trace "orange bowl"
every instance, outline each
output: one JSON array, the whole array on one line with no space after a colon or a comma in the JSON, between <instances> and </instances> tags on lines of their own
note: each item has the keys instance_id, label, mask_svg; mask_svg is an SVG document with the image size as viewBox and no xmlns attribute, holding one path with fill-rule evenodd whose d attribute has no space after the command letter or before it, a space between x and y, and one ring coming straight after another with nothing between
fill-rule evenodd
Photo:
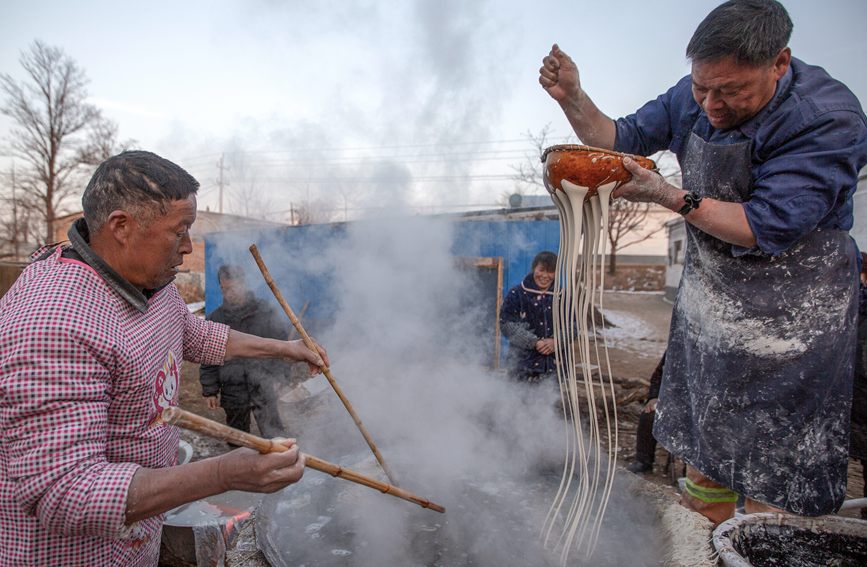
<instances>
[{"instance_id":1,"label":"orange bowl","mask_svg":"<svg viewBox=\"0 0 867 567\"><path fill-rule=\"evenodd\" d=\"M552 193L556 190L563 190L561 183L565 179L577 185L589 188L588 197L595 195L601 185L613 182L628 182L632 176L624 167L622 162L624 157L629 157L646 169L656 171L656 163L645 157L580 145L555 145L544 150L542 157L544 168L544 180L547 190Z\"/></svg>"}]
</instances>

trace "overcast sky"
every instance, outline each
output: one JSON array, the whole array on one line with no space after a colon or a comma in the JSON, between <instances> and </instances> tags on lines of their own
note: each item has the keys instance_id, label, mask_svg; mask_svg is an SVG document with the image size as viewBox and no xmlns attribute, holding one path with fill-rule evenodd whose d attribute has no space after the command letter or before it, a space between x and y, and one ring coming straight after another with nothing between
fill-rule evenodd
<instances>
[{"instance_id":1,"label":"overcast sky","mask_svg":"<svg viewBox=\"0 0 867 567\"><path fill-rule=\"evenodd\" d=\"M718 1L476 1L472 0L296 2L270 0L142 2L3 0L0 16L0 71L21 77L18 55L36 38L65 50L88 74L90 99L120 126L120 135L181 164L202 181L201 205L216 208L217 160L225 154L227 189L224 208L238 212L243 198L277 213L302 200L318 200L352 215L371 206L452 206L493 203L515 188L511 170L530 149L525 135L550 123L555 137L570 133L559 108L536 83L541 59L555 41L578 62L585 88L604 111L614 117L631 112L689 72L683 50L697 24ZM792 0L785 3L795 24L791 46L795 56L823 67L849 86L864 104L867 99L867 0ZM10 123L0 117L0 136L6 136Z\"/></svg>"}]
</instances>

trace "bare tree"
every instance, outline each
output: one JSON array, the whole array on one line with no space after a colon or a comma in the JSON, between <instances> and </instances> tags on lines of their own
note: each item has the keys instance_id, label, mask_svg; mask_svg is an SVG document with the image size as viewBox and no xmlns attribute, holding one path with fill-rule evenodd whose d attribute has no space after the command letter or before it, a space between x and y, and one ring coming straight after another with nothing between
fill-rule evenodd
<instances>
[{"instance_id":1,"label":"bare tree","mask_svg":"<svg viewBox=\"0 0 867 567\"><path fill-rule=\"evenodd\" d=\"M103 161L121 152L133 147L138 143L133 139L128 139L122 142L118 142L118 129L117 124L103 117L91 124L84 147L79 152L83 164L91 166L99 165Z\"/></svg>"},{"instance_id":2,"label":"bare tree","mask_svg":"<svg viewBox=\"0 0 867 567\"><path fill-rule=\"evenodd\" d=\"M231 183L223 181L230 188L231 206L232 212L250 218L265 220L274 214L275 204L273 197L262 190L257 171L248 161L245 153L241 151L234 151L228 154L230 167L225 168L232 173Z\"/></svg>"},{"instance_id":3,"label":"bare tree","mask_svg":"<svg viewBox=\"0 0 867 567\"><path fill-rule=\"evenodd\" d=\"M649 239L663 228L664 224L649 225L649 215L653 207L647 203L633 203L620 198L611 202L609 210L609 251L608 274L616 273L616 257L618 252L627 247ZM550 123L541 129L538 134L527 132L526 137L533 147L532 152L527 154L525 161L511 168L516 172L512 179L522 185L544 187L541 156L550 144ZM666 151L655 156L661 174L671 183L680 186L680 169L672 152ZM565 143L571 143L568 139Z\"/></svg>"},{"instance_id":4,"label":"bare tree","mask_svg":"<svg viewBox=\"0 0 867 567\"><path fill-rule=\"evenodd\" d=\"M652 204L630 202L623 199L612 200L609 210L609 227L608 236L610 248L609 252L608 273L613 275L616 271L616 253L627 247L644 241L652 237L664 227L664 223L650 224L649 216L654 207ZM657 165L658 171L667 181L679 187L682 185L680 168L675 156L672 152L666 150L653 156Z\"/></svg>"},{"instance_id":5,"label":"bare tree","mask_svg":"<svg viewBox=\"0 0 867 567\"><path fill-rule=\"evenodd\" d=\"M3 182L4 190L0 198L3 204L0 220L0 258L8 258L14 260L20 260L35 248L35 243L41 239L43 225L36 209L31 202L30 196L21 192L19 185L19 178L13 164L9 170L0 175Z\"/></svg>"},{"instance_id":6,"label":"bare tree","mask_svg":"<svg viewBox=\"0 0 867 567\"><path fill-rule=\"evenodd\" d=\"M291 211L291 224L298 225L315 224L333 222L333 209L328 202L322 199L309 201L303 201L298 204L293 204Z\"/></svg>"},{"instance_id":7,"label":"bare tree","mask_svg":"<svg viewBox=\"0 0 867 567\"><path fill-rule=\"evenodd\" d=\"M514 171L512 178L516 185L512 192L505 191L500 194L497 202L505 208L511 207L512 195L518 195L522 197L541 188L545 190L540 159L546 148L551 145L550 138L551 127L550 123L543 126L537 134L527 130L525 136L533 148L524 153L524 161L509 167ZM568 138L562 143L569 143Z\"/></svg>"},{"instance_id":8,"label":"bare tree","mask_svg":"<svg viewBox=\"0 0 867 567\"><path fill-rule=\"evenodd\" d=\"M626 201L625 199L613 199L609 208L609 225L608 230L609 250L608 273L613 275L616 271L617 253L624 248L649 239L661 229L663 225L647 228L648 214L651 208L651 204Z\"/></svg>"},{"instance_id":9,"label":"bare tree","mask_svg":"<svg viewBox=\"0 0 867 567\"><path fill-rule=\"evenodd\" d=\"M263 193L258 184L256 176L245 178L243 182L239 182L235 183L235 189L231 192L232 198L232 210L238 214L250 218L266 220L274 209L274 201Z\"/></svg>"},{"instance_id":10,"label":"bare tree","mask_svg":"<svg viewBox=\"0 0 867 567\"><path fill-rule=\"evenodd\" d=\"M12 155L24 165L17 173L17 187L20 191L20 206L41 217L44 231L41 236L44 242L52 242L54 221L63 211L64 204L81 188L78 177L87 166L92 166L115 152L117 127L103 117L99 109L87 102L87 79L83 70L59 48L49 46L37 40L19 58L27 78L21 82L6 74L0 74L0 90L5 97L0 112L11 118L14 124L7 142Z\"/></svg>"},{"instance_id":11,"label":"bare tree","mask_svg":"<svg viewBox=\"0 0 867 567\"><path fill-rule=\"evenodd\" d=\"M551 127L549 122L537 134L530 131L525 132L526 139L530 142L532 149L525 153L525 161L510 167L514 172L512 178L518 185L517 194L523 194L523 189L530 188L544 188L542 173L541 157L545 150L551 143L550 139ZM574 143L573 139L568 137L560 143Z\"/></svg>"}]
</instances>

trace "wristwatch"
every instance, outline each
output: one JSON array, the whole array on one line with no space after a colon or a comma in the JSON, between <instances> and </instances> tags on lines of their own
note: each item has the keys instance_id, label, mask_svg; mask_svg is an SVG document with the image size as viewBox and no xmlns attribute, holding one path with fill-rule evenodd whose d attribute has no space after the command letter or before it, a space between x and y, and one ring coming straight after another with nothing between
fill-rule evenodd
<instances>
[{"instance_id":1,"label":"wristwatch","mask_svg":"<svg viewBox=\"0 0 867 567\"><path fill-rule=\"evenodd\" d=\"M697 191L692 191L683 196L685 204L678 212L679 214L685 216L694 209L698 209L703 198Z\"/></svg>"}]
</instances>

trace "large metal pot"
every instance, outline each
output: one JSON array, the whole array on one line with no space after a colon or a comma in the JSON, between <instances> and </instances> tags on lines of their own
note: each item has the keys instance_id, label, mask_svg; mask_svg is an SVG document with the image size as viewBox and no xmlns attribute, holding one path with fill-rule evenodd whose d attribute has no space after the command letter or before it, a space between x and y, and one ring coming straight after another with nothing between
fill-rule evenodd
<instances>
[{"instance_id":1,"label":"large metal pot","mask_svg":"<svg viewBox=\"0 0 867 567\"><path fill-rule=\"evenodd\" d=\"M867 521L836 516L826 516L814 518L772 513L761 513L741 516L724 522L714 531L713 542L722 563L727 567L770 567L775 566L798 567L823 567L827 566L852 567L867 565Z\"/></svg>"}]
</instances>

